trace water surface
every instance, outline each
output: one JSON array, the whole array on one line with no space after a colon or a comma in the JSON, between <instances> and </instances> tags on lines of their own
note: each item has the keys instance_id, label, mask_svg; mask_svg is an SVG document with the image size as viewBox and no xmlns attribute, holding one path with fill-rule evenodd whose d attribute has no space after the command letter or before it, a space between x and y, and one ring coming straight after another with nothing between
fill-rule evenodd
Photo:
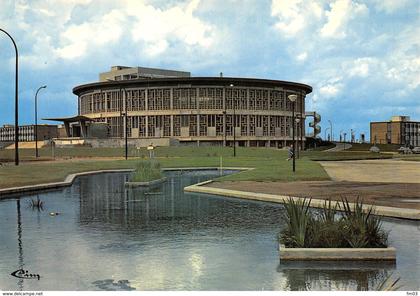
<instances>
[{"instance_id":1,"label":"water surface","mask_svg":"<svg viewBox=\"0 0 420 296\"><path fill-rule=\"evenodd\" d=\"M419 222L389 219L384 222L384 227L390 231L390 244L397 248L398 259L396 265L374 263L279 264L277 235L284 224L281 219L284 210L282 205L182 192L185 186L216 177L218 173L214 171L169 172L167 182L149 189L125 189L123 184L128 175L123 173L103 174L79 177L72 186L59 190L0 201L0 289L7 290L220 290L326 290L362 290L374 288L381 279L392 273L401 277L402 290L419 290ZM10 275L14 271L21 268L40 275L42 279L18 279ZM38 197L45 203L44 212L29 208L29 200ZM58 212L57 216L51 216L49 212Z\"/></svg>"}]
</instances>

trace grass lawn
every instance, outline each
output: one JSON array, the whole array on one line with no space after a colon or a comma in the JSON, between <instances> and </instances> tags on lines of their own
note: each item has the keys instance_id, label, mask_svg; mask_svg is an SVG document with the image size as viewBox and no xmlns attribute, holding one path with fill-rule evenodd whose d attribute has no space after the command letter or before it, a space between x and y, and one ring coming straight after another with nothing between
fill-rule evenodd
<instances>
[{"instance_id":1,"label":"grass lawn","mask_svg":"<svg viewBox=\"0 0 420 296\"><path fill-rule=\"evenodd\" d=\"M374 145L370 143L351 143L352 147L347 150L350 151L369 151L369 149ZM398 144L376 144L376 145L380 150L382 152L397 152L397 150L402 146Z\"/></svg>"},{"instance_id":2,"label":"grass lawn","mask_svg":"<svg viewBox=\"0 0 420 296\"><path fill-rule=\"evenodd\" d=\"M314 161L332 161L351 160L355 160L378 159L388 159L393 157L393 154L389 153L377 153L357 151L351 152L353 151L341 151L333 152L311 151L307 152L303 152L302 156L303 155Z\"/></svg>"},{"instance_id":3,"label":"grass lawn","mask_svg":"<svg viewBox=\"0 0 420 296\"><path fill-rule=\"evenodd\" d=\"M306 157L296 160L297 169L295 174L292 173L292 161L286 161L287 152L283 150L259 148L237 148L237 157L232 156L233 148L215 147L158 147L155 153L156 158L161 164L163 168L178 167L219 167L221 155L224 167L244 167L255 168L254 170L246 171L234 175L222 177L223 180L283 181L310 180L328 180L329 178L322 166ZM68 174L72 173L92 170L126 168L133 168L141 157L127 160L115 159L106 160L102 159L79 159L75 158L70 160L50 162L51 161L23 162L17 167L11 163L0 167L0 188L57 181L63 180ZM124 149L109 149L96 151L92 148L89 152L91 156L120 156ZM59 152L70 154L74 157L81 156L85 148L81 151L77 148ZM144 149L141 155L145 156L148 152ZM41 155L45 155L45 149L42 149Z\"/></svg>"},{"instance_id":4,"label":"grass lawn","mask_svg":"<svg viewBox=\"0 0 420 296\"><path fill-rule=\"evenodd\" d=\"M398 158L402 160L409 161L420 161L420 155L418 154L416 155L399 155L394 157L397 158Z\"/></svg>"},{"instance_id":5,"label":"grass lawn","mask_svg":"<svg viewBox=\"0 0 420 296\"><path fill-rule=\"evenodd\" d=\"M321 165L313 160L343 160L385 158L392 158L390 154L380 154L365 152L329 152L315 151L301 152L301 158L296 161L296 172L292 174L292 161L286 161L288 151L268 148L237 148L237 157L233 157L233 148L229 147L158 147L155 152L155 156L164 168L183 167L219 167L221 156L223 161L223 167L246 167L255 169L228 176L222 177L221 180L272 181L325 180L330 179ZM146 159L149 152L144 148L139 151L133 149L129 150L130 160L123 160L124 148L95 148L81 147L74 148L55 149L55 156L61 160L53 161L33 161L34 149L21 149L20 153L21 163L18 167L13 165L13 150L0 150L0 161L6 159L10 162L6 165L0 166L0 188L25 185L29 185L63 180L70 173L104 169L134 168L139 159ZM41 157L39 160L45 160L52 159L50 147L39 149Z\"/></svg>"}]
</instances>

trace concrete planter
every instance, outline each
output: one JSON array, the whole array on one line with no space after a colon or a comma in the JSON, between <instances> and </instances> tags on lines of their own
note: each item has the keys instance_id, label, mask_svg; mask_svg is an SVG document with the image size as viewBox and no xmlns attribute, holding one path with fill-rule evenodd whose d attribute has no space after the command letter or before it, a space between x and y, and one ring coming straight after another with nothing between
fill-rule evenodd
<instances>
[{"instance_id":1,"label":"concrete planter","mask_svg":"<svg viewBox=\"0 0 420 296\"><path fill-rule=\"evenodd\" d=\"M154 185L162 183L166 181L166 177L163 177L163 178L146 182L129 182L131 181L125 182L125 186L132 187L142 187Z\"/></svg>"},{"instance_id":2,"label":"concrete planter","mask_svg":"<svg viewBox=\"0 0 420 296\"><path fill-rule=\"evenodd\" d=\"M396 249L392 247L384 248L287 248L283 245L279 244L280 260L289 261L305 261L322 260L343 261L356 260L395 261L396 259Z\"/></svg>"}]
</instances>

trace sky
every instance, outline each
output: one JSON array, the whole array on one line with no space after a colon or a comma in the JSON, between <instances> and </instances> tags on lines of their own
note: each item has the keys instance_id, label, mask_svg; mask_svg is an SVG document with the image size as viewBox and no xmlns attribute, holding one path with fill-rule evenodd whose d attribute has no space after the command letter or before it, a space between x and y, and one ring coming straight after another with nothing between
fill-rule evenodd
<instances>
[{"instance_id":1,"label":"sky","mask_svg":"<svg viewBox=\"0 0 420 296\"><path fill-rule=\"evenodd\" d=\"M19 52L19 124L30 124L34 122L34 98L37 87L48 85L38 94L38 110L39 118L77 115L77 97L71 92L74 86L99 80L98 73L108 71L112 65L139 66L190 71L193 76L218 76L221 71L225 77L248 77L274 79L304 83L313 86L313 92L306 97L307 111L315 111L321 114L322 138L331 120L335 137L342 131L349 134L352 128L358 138L360 133L369 134L369 121L388 121L392 115L408 115L413 120L420 120L420 2L416 0L372 0L368 1L342 0L183 0L0 0L0 27L14 36ZM11 41L0 31L0 125L14 122L14 80L15 54Z\"/></svg>"}]
</instances>

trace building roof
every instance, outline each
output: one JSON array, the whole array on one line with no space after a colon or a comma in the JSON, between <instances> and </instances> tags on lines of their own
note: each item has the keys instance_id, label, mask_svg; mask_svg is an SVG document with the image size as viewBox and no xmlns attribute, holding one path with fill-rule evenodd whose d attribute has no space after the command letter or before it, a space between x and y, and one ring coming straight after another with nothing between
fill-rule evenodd
<instances>
[{"instance_id":1,"label":"building roof","mask_svg":"<svg viewBox=\"0 0 420 296\"><path fill-rule=\"evenodd\" d=\"M238 86L252 87L250 86L259 87L286 88L298 91L303 91L307 94L312 92L312 87L308 85L300 83L286 81L265 79L249 78L221 77L178 77L176 78L162 78L140 79L113 81L98 82L80 85L73 88L73 93L78 96L83 93L86 92L99 89L122 88L135 87L147 87L170 86L191 87L195 85L229 86L231 84Z\"/></svg>"},{"instance_id":2,"label":"building roof","mask_svg":"<svg viewBox=\"0 0 420 296\"><path fill-rule=\"evenodd\" d=\"M76 115L78 116L69 117L53 118L43 118L43 120L58 121L67 122L72 123L70 122L88 121L92 121L92 119L88 117L80 115Z\"/></svg>"}]
</instances>

